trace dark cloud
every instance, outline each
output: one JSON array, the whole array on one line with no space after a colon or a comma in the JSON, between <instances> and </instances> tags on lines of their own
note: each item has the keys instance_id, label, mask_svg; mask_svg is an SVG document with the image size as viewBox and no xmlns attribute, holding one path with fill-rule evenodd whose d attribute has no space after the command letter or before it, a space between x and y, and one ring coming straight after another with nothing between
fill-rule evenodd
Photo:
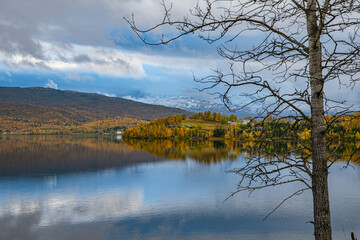
<instances>
[{"instance_id":1,"label":"dark cloud","mask_svg":"<svg viewBox=\"0 0 360 240\"><path fill-rule=\"evenodd\" d=\"M2 64L9 69L13 69L14 70L19 69L19 67L31 68L48 71L51 70L46 64L44 61L39 61L35 62L28 60L24 59L20 61L15 63L11 61L4 60L3 59Z\"/></svg>"},{"instance_id":2,"label":"dark cloud","mask_svg":"<svg viewBox=\"0 0 360 240\"><path fill-rule=\"evenodd\" d=\"M121 12L115 12L109 6L109 1L104 1L90 0L86 1L74 0L34 0L30 1L18 0L2 0L0 3L0 51L9 54L20 53L23 55L30 55L34 57L44 59L39 41L45 41L69 44L74 43L92 45L100 45L105 46L114 45L108 37L107 28L115 28L121 25L123 16Z\"/></svg>"},{"instance_id":3,"label":"dark cloud","mask_svg":"<svg viewBox=\"0 0 360 240\"><path fill-rule=\"evenodd\" d=\"M77 63L82 63L91 62L91 60L89 56L85 54L81 54L81 55L74 56L73 61Z\"/></svg>"},{"instance_id":4,"label":"dark cloud","mask_svg":"<svg viewBox=\"0 0 360 240\"><path fill-rule=\"evenodd\" d=\"M45 59L41 45L39 41L48 42L66 47L67 44L73 44L93 46L112 47L116 48L120 47L128 49L132 51L142 51L139 46L143 47L143 45L130 30L123 17L130 17L132 12L136 14L138 24L143 25L151 25L162 20L162 15L161 6L158 0L83 0L33 0L29 1L25 0L0 0L0 51L9 54L19 53L25 55L29 55L41 59ZM153 51L165 50L176 51L182 48L181 52L188 47L195 49L199 49L199 44L195 44L193 40L188 42L182 40L177 43L173 50L168 46L165 48L157 48ZM175 4L174 13L179 15L187 11L191 6L195 4L195 0L184 0Z\"/></svg>"},{"instance_id":5,"label":"dark cloud","mask_svg":"<svg viewBox=\"0 0 360 240\"><path fill-rule=\"evenodd\" d=\"M32 36L39 32L36 27L32 25L25 24L21 24L17 25L12 23L5 23L0 21L0 51L8 55L20 54L25 55L29 55L38 58L43 59L43 54L42 49L38 41L34 40Z\"/></svg>"}]
</instances>

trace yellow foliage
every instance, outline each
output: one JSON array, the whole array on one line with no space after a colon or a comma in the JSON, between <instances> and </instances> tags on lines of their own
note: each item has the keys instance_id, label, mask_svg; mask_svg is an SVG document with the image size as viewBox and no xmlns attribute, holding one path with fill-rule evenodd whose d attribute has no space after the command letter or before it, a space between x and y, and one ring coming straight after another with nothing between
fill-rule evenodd
<instances>
[{"instance_id":1,"label":"yellow foliage","mask_svg":"<svg viewBox=\"0 0 360 240\"><path fill-rule=\"evenodd\" d=\"M305 140L309 140L311 137L311 130L305 129L304 131L298 134L298 136L301 138L299 139Z\"/></svg>"},{"instance_id":2,"label":"yellow foliage","mask_svg":"<svg viewBox=\"0 0 360 240\"><path fill-rule=\"evenodd\" d=\"M226 134L225 135L225 139L230 139L234 138L233 134L231 130L228 130Z\"/></svg>"},{"instance_id":3,"label":"yellow foliage","mask_svg":"<svg viewBox=\"0 0 360 240\"><path fill-rule=\"evenodd\" d=\"M360 133L357 131L355 135L355 138L358 140L360 140Z\"/></svg>"},{"instance_id":4,"label":"yellow foliage","mask_svg":"<svg viewBox=\"0 0 360 240\"><path fill-rule=\"evenodd\" d=\"M127 127L126 128L134 127L138 124L146 123L146 121L135 119L118 117L99 120L88 122L81 124L70 123L61 119L54 115L46 118L43 115L38 118L28 119L21 119L10 117L4 117L0 116L0 132L4 132L18 134L64 134L77 133L114 132L116 131L111 129Z\"/></svg>"}]
</instances>

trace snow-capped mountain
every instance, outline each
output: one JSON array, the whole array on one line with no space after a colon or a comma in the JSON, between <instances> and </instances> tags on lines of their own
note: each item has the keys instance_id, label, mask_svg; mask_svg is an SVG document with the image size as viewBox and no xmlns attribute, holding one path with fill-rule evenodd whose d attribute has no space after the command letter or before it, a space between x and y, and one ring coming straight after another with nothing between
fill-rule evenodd
<instances>
[{"instance_id":1,"label":"snow-capped mountain","mask_svg":"<svg viewBox=\"0 0 360 240\"><path fill-rule=\"evenodd\" d=\"M123 97L123 98L148 104L159 105L176 108L180 108L192 112L201 112L205 111L220 112L227 115L234 114L239 117L250 116L254 116L256 113L257 107L244 109L235 111L229 111L224 104L219 102L197 99L190 97L172 97L150 98L151 97L143 98L136 98L129 96ZM237 105L231 105L231 109L237 109L241 107Z\"/></svg>"}]
</instances>

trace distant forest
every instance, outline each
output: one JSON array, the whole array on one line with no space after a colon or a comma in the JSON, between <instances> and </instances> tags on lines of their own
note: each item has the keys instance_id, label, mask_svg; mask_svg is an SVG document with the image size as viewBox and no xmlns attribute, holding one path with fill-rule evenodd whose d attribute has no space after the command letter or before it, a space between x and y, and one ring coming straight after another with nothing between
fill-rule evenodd
<instances>
[{"instance_id":1,"label":"distant forest","mask_svg":"<svg viewBox=\"0 0 360 240\"><path fill-rule=\"evenodd\" d=\"M184 115L175 115L155 120L145 124L138 125L126 131L123 135L124 138L133 139L188 139L192 138L201 139L221 138L228 139L241 139L245 140L268 139L296 139L309 140L311 132L307 122L301 121L291 121L288 119L277 119L273 117L269 117L264 121L259 122L255 119L239 120L235 115L227 116L220 113L214 113L208 111L200 113L197 113L188 118ZM327 135L329 139L346 140L351 139L360 140L360 113L356 113L351 115L340 116L327 130ZM327 116L328 120L333 116Z\"/></svg>"}]
</instances>

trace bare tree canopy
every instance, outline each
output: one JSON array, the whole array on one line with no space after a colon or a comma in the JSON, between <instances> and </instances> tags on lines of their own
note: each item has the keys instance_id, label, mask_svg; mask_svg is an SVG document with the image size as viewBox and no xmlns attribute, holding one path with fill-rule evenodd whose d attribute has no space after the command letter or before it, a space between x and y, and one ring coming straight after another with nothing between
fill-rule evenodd
<instances>
[{"instance_id":1,"label":"bare tree canopy","mask_svg":"<svg viewBox=\"0 0 360 240\"><path fill-rule=\"evenodd\" d=\"M355 109L341 100L328 98L326 94L326 86L332 86L353 88L360 79L360 2L352 0L284 0L205 0L197 4L183 19L173 19L171 14L172 4L163 2L164 16L161 22L148 29L137 27L134 16L127 20L133 30L144 43L151 45L167 44L186 35L196 35L210 44L218 42L218 54L229 62L229 69L214 70L214 74L195 80L204 84L204 90L213 90L222 100L228 106L237 89L243 89L240 95L250 97L243 107L259 102L264 106L259 114L265 118L271 115L291 117L296 121L307 121L311 130L311 142L308 147L309 157L294 157L290 155L289 159L280 158L275 162L265 162L260 159L253 159L243 168L233 170L245 179L256 178L262 182L264 187L277 185L289 181L302 181L306 187L293 194L298 194L307 189L311 189L313 194L314 222L314 233L317 240L332 239L328 190L328 169L332 164L328 159L326 148L326 129L336 120L337 116L350 113ZM241 179L238 189L254 190L251 180L245 187ZM258 40L248 43L242 42L245 36L256 36ZM285 168L293 178L287 178L280 174ZM335 114L333 118L324 118L327 113ZM153 34L159 38L152 42ZM169 34L156 35L160 32Z\"/></svg>"},{"instance_id":2,"label":"bare tree canopy","mask_svg":"<svg viewBox=\"0 0 360 240\"><path fill-rule=\"evenodd\" d=\"M307 119L304 105L310 105L310 75L309 62L310 52L317 48L321 49L322 55L321 59L322 79L324 83L336 79L340 87L353 87L360 77L359 73L360 65L359 24L360 4L355 1L298 1L294 0L274 1L258 1L205 1L190 11L190 15L181 20L171 20L171 4L167 7L163 1L164 17L162 22L149 29L143 30L136 26L134 18L128 21L135 32L146 44L155 45L166 44L185 35L196 34L201 38L210 43L221 41L218 50L219 54L230 61L231 66L229 71L219 70L213 75L197 80L208 84L208 89L221 84L229 89L220 93L226 105L228 102L228 95L233 87L245 87L253 91L245 94L257 96L256 100L247 103L266 102L266 113L278 114L291 110L294 116L300 116ZM158 41L152 42L149 33L169 30L163 26L170 26L178 30L178 34L171 32L167 35L163 34ZM253 31L261 40L244 49L243 45L249 45L241 42L241 36L254 35ZM293 89L283 89L280 84L286 81L294 82ZM333 100L325 98L327 104L326 113L334 109ZM335 107L340 108L337 100ZM310 23L310 17L315 19Z\"/></svg>"}]
</instances>

